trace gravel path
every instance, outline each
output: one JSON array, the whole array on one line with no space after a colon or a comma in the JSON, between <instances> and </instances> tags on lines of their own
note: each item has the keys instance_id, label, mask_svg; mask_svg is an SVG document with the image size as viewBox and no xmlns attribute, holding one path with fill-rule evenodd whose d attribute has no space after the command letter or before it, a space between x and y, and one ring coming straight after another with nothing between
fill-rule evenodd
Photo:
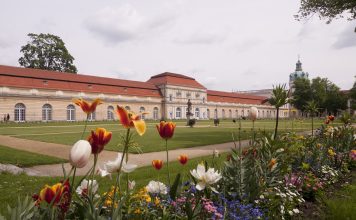
<instances>
[{"instance_id":1,"label":"gravel path","mask_svg":"<svg viewBox=\"0 0 356 220\"><path fill-rule=\"evenodd\" d=\"M70 146L60 144L48 143L38 141L21 139L19 138L0 135L0 144L9 147L31 152L67 159L71 148ZM186 154L190 158L212 155L213 151L216 149L223 153L234 147L234 142L217 144L187 148L177 149L169 151L169 155L170 161L175 161L180 154ZM160 152L154 152L139 154L129 154L129 162L137 165L140 167L150 165L152 160L159 159L165 161L166 155L165 150ZM54 164L52 165L42 165L30 167L31 175L46 176L62 176L62 164ZM117 157L117 152L103 150L100 154L98 162L99 167L103 167L104 161L113 160ZM88 166L77 170L77 175L84 175L91 167L92 163L88 163ZM69 163L65 163L64 166L68 172L71 168ZM241 142L243 147L248 146L248 140L246 140Z\"/></svg>"}]
</instances>

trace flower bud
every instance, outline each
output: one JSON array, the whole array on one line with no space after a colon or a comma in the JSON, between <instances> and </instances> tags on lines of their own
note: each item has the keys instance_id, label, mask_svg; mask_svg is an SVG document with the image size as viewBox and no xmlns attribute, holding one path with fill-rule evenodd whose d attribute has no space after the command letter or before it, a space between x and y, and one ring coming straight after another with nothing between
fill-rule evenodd
<instances>
[{"instance_id":1,"label":"flower bud","mask_svg":"<svg viewBox=\"0 0 356 220\"><path fill-rule=\"evenodd\" d=\"M249 118L253 121L255 121L258 117L258 109L255 107L251 107L250 110L249 114Z\"/></svg>"},{"instance_id":2,"label":"flower bud","mask_svg":"<svg viewBox=\"0 0 356 220\"><path fill-rule=\"evenodd\" d=\"M78 140L73 146L70 152L69 159L71 165L78 168L83 168L88 162L92 151L91 146L89 142L85 140Z\"/></svg>"}]
</instances>

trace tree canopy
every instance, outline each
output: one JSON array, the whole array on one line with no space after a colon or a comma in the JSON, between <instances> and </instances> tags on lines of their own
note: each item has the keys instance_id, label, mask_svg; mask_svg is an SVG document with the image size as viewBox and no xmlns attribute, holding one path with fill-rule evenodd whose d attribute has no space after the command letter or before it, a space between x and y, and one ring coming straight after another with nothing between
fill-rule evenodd
<instances>
[{"instance_id":1,"label":"tree canopy","mask_svg":"<svg viewBox=\"0 0 356 220\"><path fill-rule=\"evenodd\" d=\"M336 114L338 110L345 110L347 107L347 96L343 93L340 90L337 86L326 78L319 77L312 79L311 83L309 79L297 78L294 82L294 88L293 97L291 102L294 107L304 112L308 110L308 105L312 100L318 108L320 113L325 112L329 113Z\"/></svg>"},{"instance_id":2,"label":"tree canopy","mask_svg":"<svg viewBox=\"0 0 356 220\"><path fill-rule=\"evenodd\" d=\"M32 68L64 72L77 73L77 69L73 63L74 59L70 54L65 46L65 44L60 37L50 34L35 34L31 33L27 35L30 37L30 41L26 45L22 46L20 52L24 55L19 58L19 64L24 67L28 68Z\"/></svg>"},{"instance_id":3,"label":"tree canopy","mask_svg":"<svg viewBox=\"0 0 356 220\"><path fill-rule=\"evenodd\" d=\"M314 15L314 14L318 14L320 19L327 19L327 23L330 23L334 19L345 17L350 20L356 19L356 0L301 0L301 5L297 16L295 17L299 20L308 18ZM356 33L356 28L355 31Z\"/></svg>"}]
</instances>

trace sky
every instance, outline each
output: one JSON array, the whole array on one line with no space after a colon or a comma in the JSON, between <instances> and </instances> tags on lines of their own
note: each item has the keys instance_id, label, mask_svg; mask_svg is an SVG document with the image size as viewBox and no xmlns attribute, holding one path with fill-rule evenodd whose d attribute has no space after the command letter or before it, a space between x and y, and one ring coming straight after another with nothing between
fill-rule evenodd
<instances>
[{"instance_id":1,"label":"sky","mask_svg":"<svg viewBox=\"0 0 356 220\"><path fill-rule=\"evenodd\" d=\"M85 74L141 81L147 81L151 76L164 72L171 72L191 76L209 89L232 91L267 89L279 83L288 83L289 74L295 70L295 64L300 56L304 71L308 72L312 79L318 76L327 78L343 89L350 89L355 81L356 69L356 34L354 30L356 22L343 19L335 20L329 24L315 16L303 21L297 21L294 17L298 11L300 2L296 0L253 0L249 1L239 0L107 0L78 0L74 1L66 0L58 1L38 0L34 1L22 0L1 1L0 12L0 65L19 66L18 60L21 55L20 50L29 40L28 33L49 33L61 37L70 53L75 59L74 63L80 74Z\"/></svg>"}]
</instances>

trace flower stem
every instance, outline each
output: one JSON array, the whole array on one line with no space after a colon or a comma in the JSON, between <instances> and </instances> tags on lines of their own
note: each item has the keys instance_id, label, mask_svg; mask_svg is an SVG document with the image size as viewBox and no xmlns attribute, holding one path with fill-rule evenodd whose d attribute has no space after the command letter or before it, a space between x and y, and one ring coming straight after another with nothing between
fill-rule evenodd
<instances>
[{"instance_id":1,"label":"flower stem","mask_svg":"<svg viewBox=\"0 0 356 220\"><path fill-rule=\"evenodd\" d=\"M84 129L82 134L80 140L82 140L86 130L87 126L88 118L89 118L89 114L88 114L86 119Z\"/></svg>"},{"instance_id":2,"label":"flower stem","mask_svg":"<svg viewBox=\"0 0 356 220\"><path fill-rule=\"evenodd\" d=\"M166 138L165 142L166 140L166 145L165 143L166 148L166 152L167 166L167 170L168 176L167 174L168 182L169 187L170 185L170 175L169 164L169 160L168 145L168 141Z\"/></svg>"}]
</instances>

